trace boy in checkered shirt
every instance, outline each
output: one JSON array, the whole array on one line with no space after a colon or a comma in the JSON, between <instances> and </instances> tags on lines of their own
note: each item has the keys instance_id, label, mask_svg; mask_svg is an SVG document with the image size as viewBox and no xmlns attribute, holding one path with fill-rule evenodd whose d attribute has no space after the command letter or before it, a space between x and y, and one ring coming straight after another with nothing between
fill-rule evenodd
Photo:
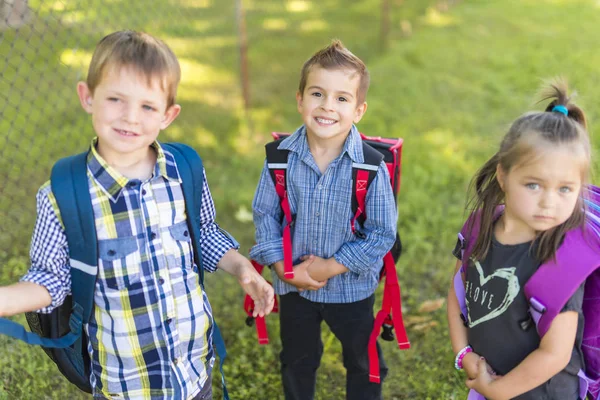
<instances>
[{"instance_id":1,"label":"boy in checkered shirt","mask_svg":"<svg viewBox=\"0 0 600 400\"><path fill-rule=\"evenodd\" d=\"M100 41L94 53L86 82L79 82L77 90L82 107L91 115L96 136L92 141L87 161L87 173L98 241L99 258L92 316L84 328L89 339L88 350L91 361L91 382L94 398L145 399L211 399L211 372L214 362L212 310L199 280L198 267L214 273L217 267L235 275L246 292L254 298L257 305L255 315L267 315L273 307L273 290L254 269L248 260L237 252L238 243L216 225L214 204L204 175L200 218L201 232L199 244L203 260L203 266L195 265L191 237L188 231L181 179L172 154L162 148L157 141L158 134L178 116L181 108L174 102L180 77L180 67L176 57L165 43L149 35L131 31L111 33ZM51 186L46 182L37 194L37 219L31 245L31 268L19 283L0 288L0 317L31 311L48 313L62 304L72 287L67 239Z\"/></svg>"}]
</instances>

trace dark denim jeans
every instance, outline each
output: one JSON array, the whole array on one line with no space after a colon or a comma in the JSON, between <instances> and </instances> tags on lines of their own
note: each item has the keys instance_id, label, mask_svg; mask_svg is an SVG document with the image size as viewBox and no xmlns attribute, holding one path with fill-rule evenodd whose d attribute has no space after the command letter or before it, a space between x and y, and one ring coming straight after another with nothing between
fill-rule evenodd
<instances>
[{"instance_id":1,"label":"dark denim jeans","mask_svg":"<svg viewBox=\"0 0 600 400\"><path fill-rule=\"evenodd\" d=\"M283 386L286 400L313 400L315 391L316 372L320 364L323 348L321 337L321 322L324 320L334 334L340 341L342 346L343 364L346 369L346 399L351 400L381 400L381 385L369 382L368 343L374 320L373 311L374 295L355 303L315 303L300 297L297 292L280 296L280 323L282 350L280 355ZM388 373L379 345L377 345L379 356L382 381Z\"/></svg>"}]
</instances>

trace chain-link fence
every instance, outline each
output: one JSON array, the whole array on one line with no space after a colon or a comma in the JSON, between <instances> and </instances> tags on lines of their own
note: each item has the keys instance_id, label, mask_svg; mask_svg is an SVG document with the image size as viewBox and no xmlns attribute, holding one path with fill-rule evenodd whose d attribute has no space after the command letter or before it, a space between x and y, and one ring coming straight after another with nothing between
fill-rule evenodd
<instances>
[{"instance_id":1,"label":"chain-link fence","mask_svg":"<svg viewBox=\"0 0 600 400\"><path fill-rule=\"evenodd\" d=\"M85 150L93 135L89 118L80 108L75 91L77 81L85 79L88 64L95 45L103 36L113 31L123 29L143 30L165 39L177 52L189 44L178 42L179 38L189 37L202 30L210 29L204 24L212 17L229 31L230 41L235 46L235 11L232 4L227 15L211 15L212 0L181 1L115 0L59 1L27 0L0 0L0 179L2 183L0 191L0 252L7 256L26 253L35 217L35 192L48 177L52 164L61 157ZM178 125L179 130L191 130L192 119L184 119ZM182 61L184 72L188 65Z\"/></svg>"},{"instance_id":2,"label":"chain-link fence","mask_svg":"<svg viewBox=\"0 0 600 400\"><path fill-rule=\"evenodd\" d=\"M236 225L234 214L242 202L248 209L263 155L260 147L269 138L268 130L293 129L288 120L296 120L293 98L301 65L309 55L333 37L353 39L352 50L360 55L373 54L372 48L386 48L390 39L411 35L411 23L433 4L444 5L451 4L450 0L323 0L317 1L287 0L0 0L0 183L0 261L26 255L35 217L35 192L48 179L51 166L59 158L85 150L94 134L87 114L81 110L75 90L77 82L85 79L89 61L95 45L105 35L116 30L129 29L145 31L165 40L178 56L182 69L182 80L177 99L184 109L175 124L171 125L162 139L173 139L194 145L202 154L221 219L228 226ZM248 79L248 68L239 64L247 55L239 50L249 44L250 82L240 82L240 75ZM252 227L231 232L251 244ZM251 99L254 128L243 105ZM344 20L344 24L330 24L331 13ZM240 17L247 18L248 36L239 29L247 24ZM292 103L273 102L274 98L288 98ZM227 169L222 168L223 163L234 164ZM252 176L240 177L239 170ZM248 170L247 165L258 166Z\"/></svg>"}]
</instances>

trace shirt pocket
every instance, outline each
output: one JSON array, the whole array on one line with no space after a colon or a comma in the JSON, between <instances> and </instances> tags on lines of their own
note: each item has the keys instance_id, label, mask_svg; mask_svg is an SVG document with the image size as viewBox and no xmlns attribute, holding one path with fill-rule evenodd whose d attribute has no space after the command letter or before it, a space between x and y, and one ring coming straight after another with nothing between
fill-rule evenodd
<instances>
[{"instance_id":1,"label":"shirt pocket","mask_svg":"<svg viewBox=\"0 0 600 400\"><path fill-rule=\"evenodd\" d=\"M192 256L192 241L187 222L185 220L169 227L170 235L173 241L172 251L171 255L174 259L175 265L189 269L193 269Z\"/></svg>"},{"instance_id":2,"label":"shirt pocket","mask_svg":"<svg viewBox=\"0 0 600 400\"><path fill-rule=\"evenodd\" d=\"M99 240L99 256L101 263L99 270L99 277L104 281L106 286L111 289L120 290L126 289L131 285L140 281L140 254L136 237L132 236L122 238Z\"/></svg>"}]
</instances>

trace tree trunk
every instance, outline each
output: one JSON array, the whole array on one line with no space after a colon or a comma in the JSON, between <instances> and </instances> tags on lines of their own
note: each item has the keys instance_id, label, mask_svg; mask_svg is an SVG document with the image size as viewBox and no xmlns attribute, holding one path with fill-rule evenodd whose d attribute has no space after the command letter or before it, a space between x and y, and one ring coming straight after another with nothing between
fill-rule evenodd
<instances>
[{"instance_id":1,"label":"tree trunk","mask_svg":"<svg viewBox=\"0 0 600 400\"><path fill-rule=\"evenodd\" d=\"M249 75L248 61L247 54L248 48L246 28L245 15L243 4L243 0L236 0L236 16L238 28L239 49L240 59L240 81L245 110L247 114L250 108L250 98Z\"/></svg>"}]
</instances>

